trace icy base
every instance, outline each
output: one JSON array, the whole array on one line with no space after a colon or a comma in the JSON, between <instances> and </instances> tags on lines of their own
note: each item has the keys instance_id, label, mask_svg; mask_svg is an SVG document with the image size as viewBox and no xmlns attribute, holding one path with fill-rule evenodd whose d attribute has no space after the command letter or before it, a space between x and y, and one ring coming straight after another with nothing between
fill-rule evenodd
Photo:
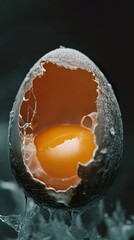
<instances>
[{"instance_id":1,"label":"icy base","mask_svg":"<svg viewBox=\"0 0 134 240\"><path fill-rule=\"evenodd\" d=\"M13 228L17 232L18 236L18 240L56 240L96 240L101 239L106 240L127 240L131 239L134 235L134 217L131 217L128 221L126 218L123 210L119 202L116 204L116 208L110 217L105 211L104 201L102 200L98 202L91 206L91 205L79 212L73 211L67 211L56 209L43 209L34 203L31 199L27 199L25 209L22 214L18 215L14 215L4 216L0 215L0 220L8 225ZM16 202L16 206L20 205L20 199L18 199L18 195L20 191L16 185L17 184L0 181L0 190L9 191L12 196ZM103 234L101 233L103 228ZM20 210L22 208L19 206Z\"/></svg>"}]
</instances>

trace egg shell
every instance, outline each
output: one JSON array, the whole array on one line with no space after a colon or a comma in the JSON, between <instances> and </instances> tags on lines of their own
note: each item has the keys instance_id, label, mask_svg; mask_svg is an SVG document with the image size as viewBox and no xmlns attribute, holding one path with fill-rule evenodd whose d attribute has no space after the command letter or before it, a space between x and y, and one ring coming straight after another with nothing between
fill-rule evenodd
<instances>
[{"instance_id":1,"label":"egg shell","mask_svg":"<svg viewBox=\"0 0 134 240\"><path fill-rule=\"evenodd\" d=\"M10 114L9 131L9 153L12 170L17 182L23 189L25 193L34 199L34 201L42 206L58 207L63 208L79 208L93 202L104 195L105 191L109 188L114 179L119 167L122 154L123 130L120 109L111 86L103 74L99 69L88 57L76 50L67 48L60 48L50 52L42 57L31 69L24 80L15 99L12 110ZM97 113L97 122L98 124L95 130L96 141L98 148L95 154L94 159L88 166L79 166L79 175L82 179L81 183L77 187L70 190L63 194L61 193L53 194L53 192L46 189L44 184L32 177L30 173L28 172L23 160L21 149L21 142L19 124L18 126L20 108L25 92L32 87L32 81L38 76L44 74L45 70L42 65L46 62L50 62L57 65L71 70L79 68L93 73L98 84Z\"/></svg>"}]
</instances>

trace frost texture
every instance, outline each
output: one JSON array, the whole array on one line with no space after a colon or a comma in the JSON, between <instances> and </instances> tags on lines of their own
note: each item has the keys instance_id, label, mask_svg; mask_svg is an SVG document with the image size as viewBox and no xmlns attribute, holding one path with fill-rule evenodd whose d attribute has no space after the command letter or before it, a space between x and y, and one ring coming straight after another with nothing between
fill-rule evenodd
<instances>
[{"instance_id":1,"label":"frost texture","mask_svg":"<svg viewBox=\"0 0 134 240\"><path fill-rule=\"evenodd\" d=\"M116 208L111 217L105 211L104 204L103 200L97 203L84 209L80 212L74 211L66 211L58 209L43 209L34 203L31 199L27 199L25 210L21 215L0 216L1 221L4 222L10 226L15 229L18 234L18 240L30 240L28 239L37 240L89 240L98 240L102 239L107 240L116 240L114 239L123 240L129 240L134 234L134 216L129 220L126 219L124 212L119 202L116 204ZM9 183L0 181L0 189L6 190L10 191L16 201L16 205L18 205L18 195L20 190L18 188L14 183ZM105 224L106 230L104 236L100 235L98 226L102 223Z\"/></svg>"},{"instance_id":2,"label":"frost texture","mask_svg":"<svg viewBox=\"0 0 134 240\"><path fill-rule=\"evenodd\" d=\"M36 96L35 96L33 88L32 88L28 91L28 95L26 99L25 95L23 98L23 102L27 102L31 100L29 99L31 99L35 100L31 102L33 102L33 105L29 105L28 103L27 110L27 116L26 123L23 119L22 115L20 113L19 116L19 125L20 129L24 131L23 134L26 135L26 129L28 128L32 130L34 130L34 129L37 125L39 120L38 118L37 109L37 105Z\"/></svg>"}]
</instances>

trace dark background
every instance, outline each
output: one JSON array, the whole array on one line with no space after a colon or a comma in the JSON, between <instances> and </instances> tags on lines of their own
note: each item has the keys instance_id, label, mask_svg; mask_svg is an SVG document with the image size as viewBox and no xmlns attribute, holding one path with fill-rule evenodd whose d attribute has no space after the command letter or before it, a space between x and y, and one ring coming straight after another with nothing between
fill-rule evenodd
<instances>
[{"instance_id":1,"label":"dark background","mask_svg":"<svg viewBox=\"0 0 134 240\"><path fill-rule=\"evenodd\" d=\"M0 179L11 181L12 177L7 155L7 130L9 115L16 94L22 81L32 65L42 56L48 52L62 45L62 46L74 48L84 53L94 61L106 76L113 87L120 105L123 119L124 129L124 153L120 172L114 184L111 188L106 196L106 203L108 208L112 207L119 198L127 215L134 214L134 160L133 146L134 120L134 109L133 105L134 73L134 0L115 0L111 1L103 0L85 0L79 1L73 0L69 1L59 0L0 0ZM7 198L4 194L0 192L0 214L6 214L10 213L10 198L7 203Z\"/></svg>"}]
</instances>

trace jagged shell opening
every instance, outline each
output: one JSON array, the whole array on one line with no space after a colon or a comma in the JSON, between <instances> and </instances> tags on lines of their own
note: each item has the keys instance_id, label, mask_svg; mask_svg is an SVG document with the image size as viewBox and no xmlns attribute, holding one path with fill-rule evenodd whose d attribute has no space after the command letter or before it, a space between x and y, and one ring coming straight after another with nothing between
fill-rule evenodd
<instances>
[{"instance_id":1,"label":"jagged shell opening","mask_svg":"<svg viewBox=\"0 0 134 240\"><path fill-rule=\"evenodd\" d=\"M25 92L20 108L20 116L19 120L20 132L22 143L22 151L24 162L27 167L28 171L32 174L33 177L45 183L47 187L53 188L57 190L63 190L67 189L71 186L77 185L80 181L80 179L78 175L72 177L67 179L54 179L46 174L42 168L36 154L36 148L34 142L34 138L44 130L56 125L70 125L81 126L92 131L94 135L94 129L96 125L97 103L98 92L97 91L98 84L93 73L80 69L71 69L62 67L57 65L50 62L46 62L43 66L45 70L44 74L35 78L32 83L32 87Z\"/></svg>"}]
</instances>

